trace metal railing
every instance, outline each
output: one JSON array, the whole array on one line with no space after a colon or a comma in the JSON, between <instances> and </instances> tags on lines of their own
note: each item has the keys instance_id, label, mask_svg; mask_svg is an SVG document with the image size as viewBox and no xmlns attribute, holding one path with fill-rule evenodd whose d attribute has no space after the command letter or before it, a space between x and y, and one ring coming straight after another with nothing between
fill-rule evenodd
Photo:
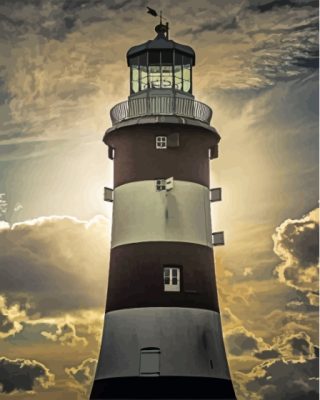
<instances>
[{"instance_id":1,"label":"metal railing","mask_svg":"<svg viewBox=\"0 0 320 400\"><path fill-rule=\"evenodd\" d=\"M148 97L131 99L117 104L111 109L110 114L111 120L113 125L125 120L142 116L161 115L173 115L196 119L205 123L209 124L212 116L212 111L210 107L203 103L190 99L180 97L168 96L160 96L156 97Z\"/></svg>"}]
</instances>

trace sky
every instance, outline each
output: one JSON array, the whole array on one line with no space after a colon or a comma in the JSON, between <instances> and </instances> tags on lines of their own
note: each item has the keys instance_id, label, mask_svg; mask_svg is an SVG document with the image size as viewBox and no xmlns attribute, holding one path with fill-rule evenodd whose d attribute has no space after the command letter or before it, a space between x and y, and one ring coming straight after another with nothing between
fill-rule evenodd
<instances>
[{"instance_id":1,"label":"sky","mask_svg":"<svg viewBox=\"0 0 320 400\"><path fill-rule=\"evenodd\" d=\"M0 393L0 399L69 400L84 400L88 398L99 352L108 274L112 205L103 202L103 186L113 187L113 166L101 137L111 125L109 110L113 105L126 99L129 94L129 74L125 57L128 48L155 37L154 27L158 20L146 13L146 6L161 10L170 22L170 35L175 41L192 46L196 53L193 81L194 96L214 109L212 123L221 136L218 160L211 161L211 187L222 187L222 201L211 206L214 231L224 230L226 245L215 249L216 270L220 305L228 360L238 400L294 400L318 398L318 129L318 2L311 0L92 0L1 0L0 5Z\"/></svg>"}]
</instances>

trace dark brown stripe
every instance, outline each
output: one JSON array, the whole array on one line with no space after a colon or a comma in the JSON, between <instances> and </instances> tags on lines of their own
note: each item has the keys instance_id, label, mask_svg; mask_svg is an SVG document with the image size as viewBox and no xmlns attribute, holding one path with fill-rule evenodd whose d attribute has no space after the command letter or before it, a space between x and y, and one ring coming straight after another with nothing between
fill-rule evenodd
<instances>
[{"instance_id":1,"label":"dark brown stripe","mask_svg":"<svg viewBox=\"0 0 320 400\"><path fill-rule=\"evenodd\" d=\"M109 277L106 311L128 308L151 307L186 307L206 309L219 311L215 279L214 268L213 251L208 247L189 243L167 242L147 242L120 246L111 250ZM163 279L163 265L173 265L181 266L181 292L164 292Z\"/></svg>"},{"instance_id":2,"label":"dark brown stripe","mask_svg":"<svg viewBox=\"0 0 320 400\"><path fill-rule=\"evenodd\" d=\"M209 163L208 150L216 144L219 140L219 135L211 131L196 127L190 126L167 124L151 124L149 125L138 125L120 129L110 133L105 138L105 143L115 148L114 171L114 187L133 181L151 180L157 178L173 176L175 179L193 182L209 186ZM155 140L156 136L167 136L174 133L179 133L179 146L162 150L156 149Z\"/></svg>"},{"instance_id":3,"label":"dark brown stripe","mask_svg":"<svg viewBox=\"0 0 320 400\"><path fill-rule=\"evenodd\" d=\"M195 400L200 399L236 400L235 394L231 380L220 379L216 378L194 377L177 377L173 376L169 377L138 377L118 378L99 380L95 380L93 386L90 399L158 399L158 400L165 399L191 399Z\"/></svg>"}]
</instances>

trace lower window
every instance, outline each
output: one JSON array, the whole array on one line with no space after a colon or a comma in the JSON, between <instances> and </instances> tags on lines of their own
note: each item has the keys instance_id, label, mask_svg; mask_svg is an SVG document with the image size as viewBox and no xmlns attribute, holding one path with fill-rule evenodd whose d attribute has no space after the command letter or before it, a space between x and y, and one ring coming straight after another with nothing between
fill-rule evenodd
<instances>
[{"instance_id":1,"label":"lower window","mask_svg":"<svg viewBox=\"0 0 320 400\"><path fill-rule=\"evenodd\" d=\"M164 287L164 291L171 292L180 292L180 267L175 267L165 266L163 270Z\"/></svg>"}]
</instances>

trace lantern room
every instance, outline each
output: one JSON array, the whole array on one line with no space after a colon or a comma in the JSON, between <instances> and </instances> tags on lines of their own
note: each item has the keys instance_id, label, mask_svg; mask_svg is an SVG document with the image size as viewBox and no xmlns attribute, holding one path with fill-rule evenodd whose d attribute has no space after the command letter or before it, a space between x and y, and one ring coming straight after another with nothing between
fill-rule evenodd
<instances>
[{"instance_id":1,"label":"lantern room","mask_svg":"<svg viewBox=\"0 0 320 400\"><path fill-rule=\"evenodd\" d=\"M157 89L175 91L192 96L192 68L195 64L195 53L191 47L179 44L173 41L168 39L168 26L161 23L155 27L157 34L155 40L150 40L140 45L132 47L127 53L127 61L130 68L130 95L142 93L151 89Z\"/></svg>"}]
</instances>

